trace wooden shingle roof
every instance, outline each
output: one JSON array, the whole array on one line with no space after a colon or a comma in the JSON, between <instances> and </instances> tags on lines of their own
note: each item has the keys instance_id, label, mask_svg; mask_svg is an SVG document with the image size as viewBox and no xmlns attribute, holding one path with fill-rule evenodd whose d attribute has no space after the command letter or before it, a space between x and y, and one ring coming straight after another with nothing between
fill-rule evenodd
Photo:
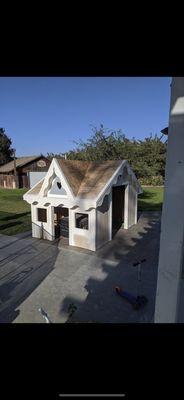
<instances>
[{"instance_id":1,"label":"wooden shingle roof","mask_svg":"<svg viewBox=\"0 0 184 400\"><path fill-rule=\"evenodd\" d=\"M103 189L117 169L122 163L122 160L109 161L99 162L90 162L84 161L72 160L56 159L65 177L75 196L82 199L95 199L97 196ZM41 189L44 179L44 177L34 188L29 191L29 195L38 195Z\"/></svg>"},{"instance_id":2,"label":"wooden shingle roof","mask_svg":"<svg viewBox=\"0 0 184 400\"><path fill-rule=\"evenodd\" d=\"M29 194L34 195L38 195L41 189L44 179L44 178L39 182L31 189L30 188Z\"/></svg>"},{"instance_id":3,"label":"wooden shingle roof","mask_svg":"<svg viewBox=\"0 0 184 400\"><path fill-rule=\"evenodd\" d=\"M71 160L57 159L58 162L71 188L73 192L76 197L85 198L95 198L100 192L107 183L118 167L122 164L122 160L112 160L100 162L89 162L85 161Z\"/></svg>"},{"instance_id":4,"label":"wooden shingle roof","mask_svg":"<svg viewBox=\"0 0 184 400\"><path fill-rule=\"evenodd\" d=\"M27 164L28 163L33 161L41 157L41 155L36 155L38 156L28 156L16 158L16 167L21 167ZM1 166L0 167L0 173L8 173L14 170L14 161L11 161Z\"/></svg>"}]
</instances>

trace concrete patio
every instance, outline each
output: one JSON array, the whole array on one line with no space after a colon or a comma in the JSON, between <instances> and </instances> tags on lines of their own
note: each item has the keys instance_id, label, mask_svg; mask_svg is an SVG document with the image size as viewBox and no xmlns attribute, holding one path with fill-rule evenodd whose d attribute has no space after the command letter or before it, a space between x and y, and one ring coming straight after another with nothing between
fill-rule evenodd
<instances>
[{"instance_id":1,"label":"concrete patio","mask_svg":"<svg viewBox=\"0 0 184 400\"><path fill-rule=\"evenodd\" d=\"M60 242L54 243L28 237L22 238L0 236L0 322L29 323L44 323L45 321L38 311L39 306L43 308L48 314L52 322L62 323L67 322L102 322L112 323L153 322L157 273L161 212L147 212L141 214L137 224L128 230L120 230L112 240L95 253L90 251L64 245ZM149 300L145 308L138 311L133 310L132 306L116 294L113 288L118 285L134 294L144 294ZM141 258L146 258L146 262L142 264L142 281L138 284L137 269L131 265ZM72 303L77 309L69 319L68 308Z\"/></svg>"}]
</instances>

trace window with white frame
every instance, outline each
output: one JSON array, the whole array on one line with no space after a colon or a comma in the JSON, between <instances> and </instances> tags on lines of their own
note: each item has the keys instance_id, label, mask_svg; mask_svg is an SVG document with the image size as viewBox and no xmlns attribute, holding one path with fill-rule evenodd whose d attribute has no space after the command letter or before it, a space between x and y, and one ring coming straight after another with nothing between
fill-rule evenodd
<instances>
[{"instance_id":1,"label":"window with white frame","mask_svg":"<svg viewBox=\"0 0 184 400\"><path fill-rule=\"evenodd\" d=\"M80 213L76 213L75 216L75 226L80 229L84 229L88 230L88 214Z\"/></svg>"}]
</instances>

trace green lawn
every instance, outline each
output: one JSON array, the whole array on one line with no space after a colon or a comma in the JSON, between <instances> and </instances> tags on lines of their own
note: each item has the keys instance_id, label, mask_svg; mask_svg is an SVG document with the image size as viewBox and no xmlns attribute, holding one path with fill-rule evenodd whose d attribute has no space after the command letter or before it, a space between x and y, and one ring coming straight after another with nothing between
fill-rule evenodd
<instances>
[{"instance_id":1,"label":"green lawn","mask_svg":"<svg viewBox=\"0 0 184 400\"><path fill-rule=\"evenodd\" d=\"M0 233L8 235L15 235L18 233L26 231L31 230L31 218L30 205L23 200L23 194L27 191L24 189L0 189Z\"/></svg>"},{"instance_id":2,"label":"green lawn","mask_svg":"<svg viewBox=\"0 0 184 400\"><path fill-rule=\"evenodd\" d=\"M164 187L143 187L142 185L143 192L142 194L138 196L138 210L141 211L151 211L162 210L163 196Z\"/></svg>"}]
</instances>

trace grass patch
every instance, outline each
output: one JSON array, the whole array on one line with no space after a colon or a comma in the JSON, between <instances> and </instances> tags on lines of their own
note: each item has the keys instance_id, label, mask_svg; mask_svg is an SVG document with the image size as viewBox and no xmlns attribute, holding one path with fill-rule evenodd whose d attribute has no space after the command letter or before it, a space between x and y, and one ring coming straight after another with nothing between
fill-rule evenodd
<instances>
[{"instance_id":1,"label":"grass patch","mask_svg":"<svg viewBox=\"0 0 184 400\"><path fill-rule=\"evenodd\" d=\"M28 190L24 189L0 189L0 234L13 235L30 230L31 230L31 210L29 204L23 200L23 194Z\"/></svg>"},{"instance_id":2,"label":"grass patch","mask_svg":"<svg viewBox=\"0 0 184 400\"><path fill-rule=\"evenodd\" d=\"M143 193L142 194L138 196L138 211L160 211L162 210L163 198L164 187L142 187L143 191Z\"/></svg>"}]
</instances>

